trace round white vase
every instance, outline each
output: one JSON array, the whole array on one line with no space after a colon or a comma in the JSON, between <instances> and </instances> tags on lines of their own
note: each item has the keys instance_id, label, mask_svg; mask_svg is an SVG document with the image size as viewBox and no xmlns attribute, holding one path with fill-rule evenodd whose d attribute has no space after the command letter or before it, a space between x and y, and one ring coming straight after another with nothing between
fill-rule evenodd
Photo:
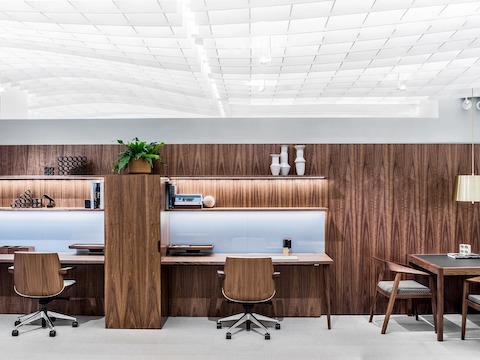
<instances>
[{"instance_id":1,"label":"round white vase","mask_svg":"<svg viewBox=\"0 0 480 360\"><path fill-rule=\"evenodd\" d=\"M297 175L302 176L305 174L305 165L306 161L304 157L304 151L305 145L295 145L294 147L296 151L296 153L295 166Z\"/></svg>"},{"instance_id":2,"label":"round white vase","mask_svg":"<svg viewBox=\"0 0 480 360\"><path fill-rule=\"evenodd\" d=\"M281 168L280 172L282 176L284 176L288 175L289 172L291 167L290 166L288 163L288 145L281 145L280 162Z\"/></svg>"},{"instance_id":3,"label":"round white vase","mask_svg":"<svg viewBox=\"0 0 480 360\"><path fill-rule=\"evenodd\" d=\"M279 161L280 159L280 154L270 154L270 155L272 158L272 162L270 166L270 169L273 176L277 176L280 174L281 166Z\"/></svg>"}]
</instances>

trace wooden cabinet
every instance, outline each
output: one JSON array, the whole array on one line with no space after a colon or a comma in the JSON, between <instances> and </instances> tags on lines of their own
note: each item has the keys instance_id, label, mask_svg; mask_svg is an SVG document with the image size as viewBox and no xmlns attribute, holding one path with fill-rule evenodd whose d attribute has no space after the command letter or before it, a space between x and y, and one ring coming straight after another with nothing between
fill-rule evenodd
<instances>
[{"instance_id":1,"label":"wooden cabinet","mask_svg":"<svg viewBox=\"0 0 480 360\"><path fill-rule=\"evenodd\" d=\"M151 175L113 175L105 177L105 323L107 328L150 329L156 329L161 328L161 287L159 242L160 238L160 204L164 203L161 191L161 180L159 176Z\"/></svg>"}]
</instances>

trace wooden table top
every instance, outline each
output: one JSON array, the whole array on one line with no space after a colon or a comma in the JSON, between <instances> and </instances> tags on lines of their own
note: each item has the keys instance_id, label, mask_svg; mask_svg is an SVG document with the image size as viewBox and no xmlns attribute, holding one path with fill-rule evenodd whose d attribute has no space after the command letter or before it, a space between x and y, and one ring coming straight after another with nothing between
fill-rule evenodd
<instances>
[{"instance_id":1,"label":"wooden table top","mask_svg":"<svg viewBox=\"0 0 480 360\"><path fill-rule=\"evenodd\" d=\"M83 264L104 264L104 255L92 254L87 254L65 253L59 253L60 262L65 265L76 264L78 265ZM13 264L13 260L14 256L13 254L0 254L0 263L9 264Z\"/></svg>"},{"instance_id":2,"label":"wooden table top","mask_svg":"<svg viewBox=\"0 0 480 360\"><path fill-rule=\"evenodd\" d=\"M327 265L335 263L326 253L306 254L293 254L290 256L295 256L299 258L295 260L288 259L288 255L284 257L280 254L261 254L243 253L236 254L214 253L215 254L203 255L169 255L162 257L161 262L162 265L224 265L227 256L234 257L267 257L272 256L274 257L273 261L274 265Z\"/></svg>"},{"instance_id":3,"label":"wooden table top","mask_svg":"<svg viewBox=\"0 0 480 360\"><path fill-rule=\"evenodd\" d=\"M480 259L454 259L449 257L445 254L410 254L408 257L408 261L425 269L438 275L441 270L444 275L480 275Z\"/></svg>"}]
</instances>

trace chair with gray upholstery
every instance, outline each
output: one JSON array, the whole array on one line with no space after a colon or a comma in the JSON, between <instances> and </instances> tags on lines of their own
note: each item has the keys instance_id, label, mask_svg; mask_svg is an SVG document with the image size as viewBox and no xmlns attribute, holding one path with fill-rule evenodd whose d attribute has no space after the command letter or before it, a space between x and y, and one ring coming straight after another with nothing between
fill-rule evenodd
<instances>
[{"instance_id":1,"label":"chair with gray upholstery","mask_svg":"<svg viewBox=\"0 0 480 360\"><path fill-rule=\"evenodd\" d=\"M431 299L435 331L436 333L436 297L434 291L434 285L432 276L429 273L414 269L404 265L374 257L375 261L380 265L380 272L376 286L376 290L371 308L369 322L372 322L377 299L379 293L389 299L381 333L385 334L394 305L396 299L408 299L412 301L417 321L418 319L418 314L415 303L415 299ZM416 276L420 276L428 278L429 287L413 279L406 279L407 276L411 277ZM389 272L395 274L394 281L384 280L384 275Z\"/></svg>"},{"instance_id":2,"label":"chair with gray upholstery","mask_svg":"<svg viewBox=\"0 0 480 360\"><path fill-rule=\"evenodd\" d=\"M480 283L480 276L472 278L464 280L463 294L462 311L462 320L461 339L464 340L465 338L468 307L470 307L480 312L480 295L470 294L470 284Z\"/></svg>"}]
</instances>

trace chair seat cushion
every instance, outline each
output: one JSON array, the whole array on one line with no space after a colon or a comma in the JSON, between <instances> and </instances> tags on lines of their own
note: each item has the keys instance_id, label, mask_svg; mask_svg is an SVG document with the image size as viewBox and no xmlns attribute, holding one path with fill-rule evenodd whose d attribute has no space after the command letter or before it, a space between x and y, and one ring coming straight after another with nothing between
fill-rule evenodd
<instances>
[{"instance_id":1,"label":"chair seat cushion","mask_svg":"<svg viewBox=\"0 0 480 360\"><path fill-rule=\"evenodd\" d=\"M401 295L412 294L430 294L430 288L413 280L400 280L397 294ZM393 281L381 281L377 284L379 288L388 293L391 293L393 288Z\"/></svg>"},{"instance_id":2,"label":"chair seat cushion","mask_svg":"<svg viewBox=\"0 0 480 360\"><path fill-rule=\"evenodd\" d=\"M468 299L471 301L477 304L480 304L480 295L470 295L469 294Z\"/></svg>"}]
</instances>

